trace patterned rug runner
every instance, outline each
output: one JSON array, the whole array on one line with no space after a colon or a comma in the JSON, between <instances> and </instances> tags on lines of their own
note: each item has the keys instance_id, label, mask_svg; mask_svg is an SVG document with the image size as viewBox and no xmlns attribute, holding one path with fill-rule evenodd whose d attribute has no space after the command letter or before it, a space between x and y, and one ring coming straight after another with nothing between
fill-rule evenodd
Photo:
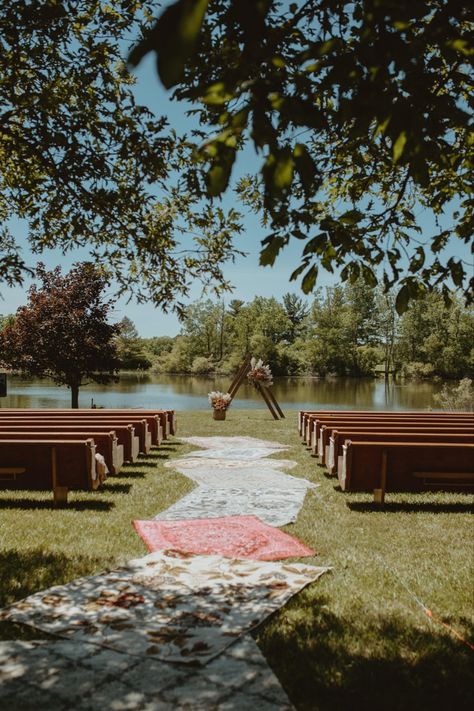
<instances>
[{"instance_id":1,"label":"patterned rug runner","mask_svg":"<svg viewBox=\"0 0 474 711\"><path fill-rule=\"evenodd\" d=\"M157 521L137 520L133 522L135 528L151 552L163 549L173 549L184 553L201 554L216 554L233 558L259 560L278 560L290 557L314 556L314 551L293 537L274 527L266 524L254 516L234 516L222 518L169 521Z\"/></svg>"},{"instance_id":2,"label":"patterned rug runner","mask_svg":"<svg viewBox=\"0 0 474 711\"><path fill-rule=\"evenodd\" d=\"M264 619L282 606L297 592L320 577L327 570L302 564L240 560L216 556L190 556L169 551L153 553L110 572L78 579L66 585L57 586L30 596L10 606L0 613L0 619L26 624L49 633L71 638L78 643L92 643L130 654L174 662L206 664L242 635L261 623Z\"/></svg>"},{"instance_id":3,"label":"patterned rug runner","mask_svg":"<svg viewBox=\"0 0 474 711\"><path fill-rule=\"evenodd\" d=\"M211 488L199 486L167 509L155 516L155 520L173 520L199 518L214 518L239 515L244 513L256 516L268 524L277 527L283 526L296 521L307 493L304 489L275 490L263 489L249 489Z\"/></svg>"},{"instance_id":4,"label":"patterned rug runner","mask_svg":"<svg viewBox=\"0 0 474 711\"><path fill-rule=\"evenodd\" d=\"M280 490L300 489L305 491L317 486L307 480L284 473L281 469L294 467L295 463L289 460L273 460L269 459L250 461L195 458L187 457L166 462L164 466L178 471L202 486L220 488L241 488L245 489L254 488L272 488Z\"/></svg>"},{"instance_id":5,"label":"patterned rug runner","mask_svg":"<svg viewBox=\"0 0 474 711\"><path fill-rule=\"evenodd\" d=\"M184 667L147 658L142 659L85 643L79 645L70 640L52 641L0 641L0 708L13 711L106 711L112 709L134 711L171 711L175 709L257 709L261 711L291 711L293 707L251 636L246 636L233 644L220 656L204 667Z\"/></svg>"},{"instance_id":6,"label":"patterned rug runner","mask_svg":"<svg viewBox=\"0 0 474 711\"><path fill-rule=\"evenodd\" d=\"M181 440L186 442L208 450L220 449L237 448L241 450L256 448L263 449L270 453L268 450L283 451L289 447L274 441L267 441L256 438L235 436L235 437L223 436L195 437L189 437L181 438Z\"/></svg>"},{"instance_id":7,"label":"patterned rug runner","mask_svg":"<svg viewBox=\"0 0 474 711\"><path fill-rule=\"evenodd\" d=\"M173 520L199 518L217 518L226 516L245 515L256 516L269 525L282 526L296 521L308 490L314 489L318 486L305 479L285 473L282 469L292 469L296 464L293 460L269 459L269 455L281 452L289 448L278 443L249 437L187 437L183 441L204 448L164 464L191 479L199 486L166 510L155 516L155 520Z\"/></svg>"}]
</instances>

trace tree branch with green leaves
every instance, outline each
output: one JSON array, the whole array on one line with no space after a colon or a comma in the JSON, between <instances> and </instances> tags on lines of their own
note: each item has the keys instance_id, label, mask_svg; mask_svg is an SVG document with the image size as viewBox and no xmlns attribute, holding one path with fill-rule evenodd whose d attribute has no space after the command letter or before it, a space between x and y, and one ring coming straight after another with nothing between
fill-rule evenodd
<instances>
[{"instance_id":1,"label":"tree branch with green leaves","mask_svg":"<svg viewBox=\"0 0 474 711\"><path fill-rule=\"evenodd\" d=\"M189 181L200 196L219 197L229 186L237 155L249 144L256 148L260 170L239 181L237 191L263 218L270 231L262 242L261 265L271 265L290 240L299 239L304 243L300 260L291 278L300 280L304 294L316 288L319 269L337 270L343 281L355 282L361 275L370 287L382 281L386 289L397 287L396 309L402 314L411 299L421 298L427 291L440 287L447 303L453 289L461 289L469 303L473 298L471 271L460 256L449 256L446 247L450 241L463 249L473 240L474 147L472 59L474 55L474 9L462 0L366 0L347 4L336 0L313 0L287 5L273 0L179 0L167 8L130 54L131 64L137 64L149 51L157 52L157 68L163 85L174 90L173 98L187 102L200 122L200 143L195 146L195 163L188 172ZM413 208L424 209L436 225L442 218L448 225L423 232Z\"/></svg>"}]
</instances>

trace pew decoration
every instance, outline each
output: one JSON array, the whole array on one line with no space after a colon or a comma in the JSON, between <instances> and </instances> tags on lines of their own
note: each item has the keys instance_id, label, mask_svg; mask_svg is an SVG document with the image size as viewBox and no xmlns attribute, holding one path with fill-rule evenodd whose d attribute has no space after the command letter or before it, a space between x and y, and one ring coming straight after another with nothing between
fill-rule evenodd
<instances>
[{"instance_id":1,"label":"pew decoration","mask_svg":"<svg viewBox=\"0 0 474 711\"><path fill-rule=\"evenodd\" d=\"M227 393L223 393L219 391L213 391L208 394L208 399L213 409L213 418L216 420L224 420L226 416L226 412L231 403L232 397Z\"/></svg>"},{"instance_id":2,"label":"pew decoration","mask_svg":"<svg viewBox=\"0 0 474 711\"><path fill-rule=\"evenodd\" d=\"M250 369L247 374L248 381L255 387L259 386L267 388L273 386L273 378L270 367L263 363L262 359L257 360L253 357L250 361Z\"/></svg>"},{"instance_id":3,"label":"pew decoration","mask_svg":"<svg viewBox=\"0 0 474 711\"><path fill-rule=\"evenodd\" d=\"M247 379L258 390L275 420L277 420L285 417L270 388L273 383L273 378L269 366L263 364L261 359L257 360L248 354L237 372L229 388L228 393L231 402L235 396L243 382Z\"/></svg>"}]
</instances>

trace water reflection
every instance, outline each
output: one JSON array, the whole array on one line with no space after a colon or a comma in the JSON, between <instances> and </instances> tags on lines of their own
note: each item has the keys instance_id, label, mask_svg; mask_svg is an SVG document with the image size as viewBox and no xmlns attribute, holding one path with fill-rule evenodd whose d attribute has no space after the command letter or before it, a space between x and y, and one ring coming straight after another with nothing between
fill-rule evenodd
<instances>
[{"instance_id":1,"label":"water reflection","mask_svg":"<svg viewBox=\"0 0 474 711\"><path fill-rule=\"evenodd\" d=\"M273 393L283 409L300 409L316 407L370 409L422 409L433 406L433 394L441 390L442 384L436 383L390 382L386 385L383 380L342 378L334 379L298 378L276 378ZM207 393L211 390L227 390L231 379L227 377L200 377L196 376L127 374L120 377L119 382L108 385L91 384L82 388L80 392L80 407L90 407L92 398L99 407L161 407L179 410L208 408ZM68 407L70 403L70 391L66 388L57 386L50 380L39 380L8 376L8 397L0 399L0 407ZM250 385L243 383L233 404L234 408L265 408L264 403L257 391Z\"/></svg>"}]
</instances>

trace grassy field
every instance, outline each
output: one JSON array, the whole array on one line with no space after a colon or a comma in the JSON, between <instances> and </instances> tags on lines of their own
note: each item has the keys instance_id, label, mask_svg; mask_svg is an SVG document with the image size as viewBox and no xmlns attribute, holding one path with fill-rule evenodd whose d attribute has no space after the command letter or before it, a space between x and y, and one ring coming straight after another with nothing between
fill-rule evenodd
<instances>
[{"instance_id":1,"label":"grassy field","mask_svg":"<svg viewBox=\"0 0 474 711\"><path fill-rule=\"evenodd\" d=\"M420 599L439 619L456 629L463 638L474 644L473 606L474 539L472 525L473 496L458 494L388 494L385 510L374 510L369 495L343 494L302 444L296 428L296 413L289 413L288 419L275 423L267 412L230 410L225 422L213 422L210 412L178 413L179 435L248 435L277 441L291 448L280 457L294 459L299 465L290 473L310 479L321 486L308 494L297 523L284 529L317 550L317 555L304 562L333 566L333 570L298 595L255 632L256 640L297 709L345 710L472 709L474 652L426 615L414 596ZM175 437L107 481L102 493L72 493L68 509L54 510L50 493L0 491L0 605L5 605L43 588L102 570L148 551L131 526L132 518L149 518L184 495L193 485L184 477L164 467L164 462L193 449ZM22 627L0 624L0 639L39 636Z\"/></svg>"}]
</instances>

